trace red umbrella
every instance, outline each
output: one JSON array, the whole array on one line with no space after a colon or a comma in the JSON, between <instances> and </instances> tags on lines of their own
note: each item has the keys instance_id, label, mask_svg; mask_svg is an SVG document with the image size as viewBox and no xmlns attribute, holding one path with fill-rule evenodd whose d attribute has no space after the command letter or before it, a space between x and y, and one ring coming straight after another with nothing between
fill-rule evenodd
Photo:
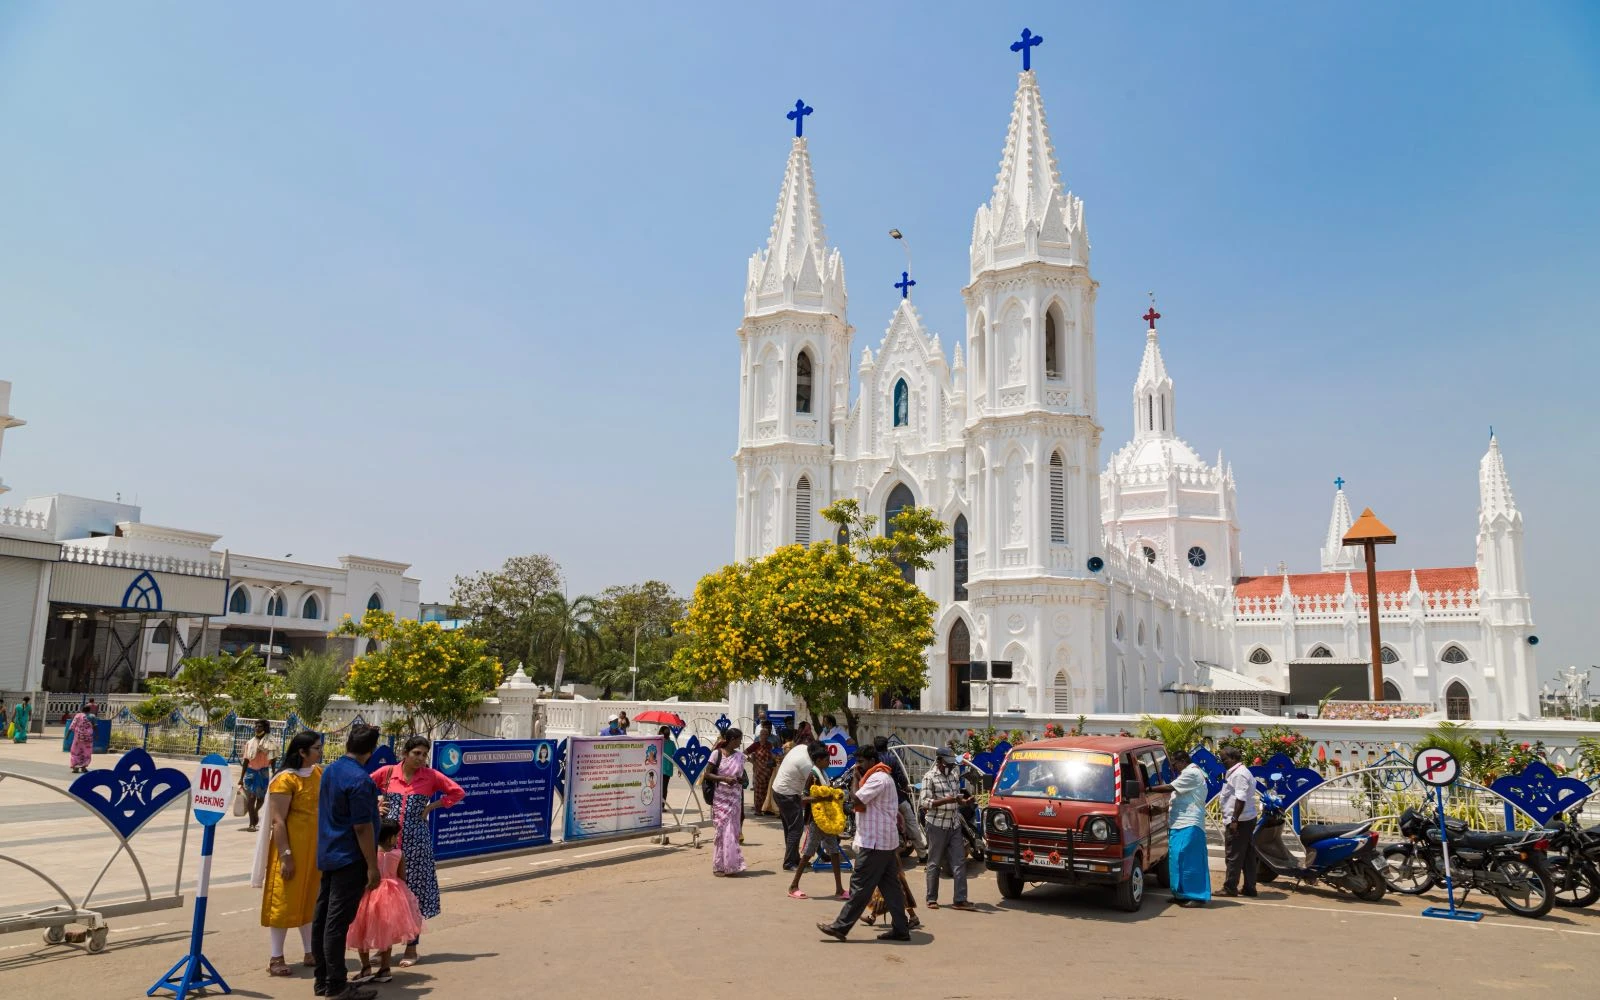
<instances>
[{"instance_id":1,"label":"red umbrella","mask_svg":"<svg viewBox=\"0 0 1600 1000\"><path fill-rule=\"evenodd\" d=\"M642 723L673 726L680 728L686 724L679 715L668 711L656 710L650 710L633 717L634 723Z\"/></svg>"}]
</instances>

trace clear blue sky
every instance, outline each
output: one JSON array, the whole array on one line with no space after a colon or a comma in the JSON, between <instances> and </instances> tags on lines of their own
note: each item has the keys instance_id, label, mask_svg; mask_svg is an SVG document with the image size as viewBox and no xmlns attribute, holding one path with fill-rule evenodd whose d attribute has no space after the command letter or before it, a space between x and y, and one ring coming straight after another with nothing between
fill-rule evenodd
<instances>
[{"instance_id":1,"label":"clear blue sky","mask_svg":"<svg viewBox=\"0 0 1600 1000\"><path fill-rule=\"evenodd\" d=\"M1006 47L1025 23L1048 40L1035 58L1067 183L1085 199L1099 290L1100 399L1107 451L1127 438L1146 289L1157 290L1182 434L1205 456L1224 448L1239 480L1246 568L1313 569L1336 474L1401 535L1385 565L1462 565L1473 561L1477 461L1495 424L1525 518L1543 670L1597 657L1595 317L1600 311L1600 17L1592 4L1222 4L1218 5L578 5L385 3L243 5L6 3L0 15L0 367L29 426L9 435L1 473L19 496L57 491L138 499L149 522L220 532L234 550L321 560L352 552L412 562L426 598L443 598L453 575L538 550L558 557L576 591L659 576L683 589L731 556L739 319L746 258L765 241L791 131L783 112L804 96L824 218L846 261L858 350L882 339L903 259L884 231L897 225L915 245L918 307L947 345L960 334L972 214L993 183L1018 65Z\"/></svg>"}]
</instances>

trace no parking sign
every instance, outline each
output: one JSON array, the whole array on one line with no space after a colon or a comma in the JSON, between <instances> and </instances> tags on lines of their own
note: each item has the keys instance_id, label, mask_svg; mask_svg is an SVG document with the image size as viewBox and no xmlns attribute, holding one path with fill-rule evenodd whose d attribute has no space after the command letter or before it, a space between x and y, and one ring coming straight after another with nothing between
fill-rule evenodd
<instances>
[{"instance_id":1,"label":"no parking sign","mask_svg":"<svg viewBox=\"0 0 1600 1000\"><path fill-rule=\"evenodd\" d=\"M227 813L231 805L234 787L229 778L229 764L220 754L208 754L200 763L198 776L192 788L192 805L196 820L207 827L215 826Z\"/></svg>"},{"instance_id":2,"label":"no parking sign","mask_svg":"<svg viewBox=\"0 0 1600 1000\"><path fill-rule=\"evenodd\" d=\"M192 786L191 804L195 818L204 828L201 847L201 860L196 893L189 952L148 990L147 996L164 989L173 991L176 1000L183 1000L192 992L217 988L224 993L230 993L231 989L202 951L203 938L216 825L228 813L234 790L230 777L228 760L213 752L201 760L197 777Z\"/></svg>"}]
</instances>

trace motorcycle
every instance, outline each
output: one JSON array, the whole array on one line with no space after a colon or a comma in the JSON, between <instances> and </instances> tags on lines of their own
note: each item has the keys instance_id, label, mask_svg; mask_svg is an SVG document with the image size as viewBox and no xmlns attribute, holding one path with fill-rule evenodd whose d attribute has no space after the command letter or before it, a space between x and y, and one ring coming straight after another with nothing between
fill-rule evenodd
<instances>
[{"instance_id":1,"label":"motorcycle","mask_svg":"<svg viewBox=\"0 0 1600 1000\"><path fill-rule=\"evenodd\" d=\"M1304 864L1297 862L1285 844L1286 811L1276 797L1263 794L1261 812L1252 838L1259 858L1257 880L1270 883L1280 877L1296 878L1307 884L1323 882L1342 891L1347 890L1363 901L1378 902L1385 896L1388 887L1378 872L1377 844L1378 835L1370 830L1375 820L1348 824L1307 824L1298 835L1305 852Z\"/></svg>"},{"instance_id":2,"label":"motorcycle","mask_svg":"<svg viewBox=\"0 0 1600 1000\"><path fill-rule=\"evenodd\" d=\"M1576 822L1557 819L1551 822L1544 832L1549 841L1547 860L1551 872L1555 905L1563 907L1588 907L1600 899L1600 831L1582 829Z\"/></svg>"},{"instance_id":3,"label":"motorcycle","mask_svg":"<svg viewBox=\"0 0 1600 1000\"><path fill-rule=\"evenodd\" d=\"M1446 818L1453 902L1460 906L1472 890L1493 894L1512 913L1531 918L1543 917L1555 904L1554 881L1545 854L1550 845L1547 831L1488 832L1471 830L1464 821ZM1436 812L1409 808L1400 816L1400 833L1407 839L1384 848L1382 876L1391 890L1409 895L1419 895L1445 881L1444 851Z\"/></svg>"}]
</instances>

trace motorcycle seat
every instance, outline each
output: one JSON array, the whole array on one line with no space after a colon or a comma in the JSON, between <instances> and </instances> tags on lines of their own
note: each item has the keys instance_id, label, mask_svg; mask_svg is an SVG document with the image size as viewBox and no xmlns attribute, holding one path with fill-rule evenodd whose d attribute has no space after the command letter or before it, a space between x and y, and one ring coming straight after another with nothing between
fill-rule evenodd
<instances>
[{"instance_id":1,"label":"motorcycle seat","mask_svg":"<svg viewBox=\"0 0 1600 1000\"><path fill-rule=\"evenodd\" d=\"M1309 846L1322 841L1338 837L1347 837L1371 826L1371 821L1361 823L1327 824L1308 824L1301 828L1300 839L1303 845Z\"/></svg>"},{"instance_id":2,"label":"motorcycle seat","mask_svg":"<svg viewBox=\"0 0 1600 1000\"><path fill-rule=\"evenodd\" d=\"M1451 830L1450 842L1456 846L1471 849L1490 849L1520 842L1528 838L1527 832L1503 832L1469 830L1459 833ZM1428 833L1429 841L1438 842L1440 837L1437 829L1430 829Z\"/></svg>"}]
</instances>

